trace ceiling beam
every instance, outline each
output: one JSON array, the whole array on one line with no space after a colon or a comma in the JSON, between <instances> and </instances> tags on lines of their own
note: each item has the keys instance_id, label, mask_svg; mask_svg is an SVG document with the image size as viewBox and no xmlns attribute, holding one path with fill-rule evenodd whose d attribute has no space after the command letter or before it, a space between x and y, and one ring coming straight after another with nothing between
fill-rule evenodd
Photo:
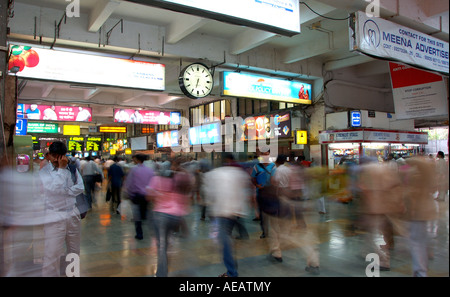
<instances>
[{"instance_id":1,"label":"ceiling beam","mask_svg":"<svg viewBox=\"0 0 450 297\"><path fill-rule=\"evenodd\" d=\"M89 16L89 20L88 31L91 32L97 32L100 28L106 21L120 4L120 1L114 0L97 0L97 3L94 8L91 12Z\"/></svg>"},{"instance_id":2,"label":"ceiling beam","mask_svg":"<svg viewBox=\"0 0 450 297\"><path fill-rule=\"evenodd\" d=\"M240 54L247 51L257 47L261 45L278 36L277 34L272 33L255 29L249 28L236 36L232 39L230 47L230 53L236 55Z\"/></svg>"},{"instance_id":3,"label":"ceiling beam","mask_svg":"<svg viewBox=\"0 0 450 297\"><path fill-rule=\"evenodd\" d=\"M180 15L177 20L173 22L167 27L166 36L166 42L170 44L174 44L186 37L210 21L206 19L187 15Z\"/></svg>"}]
</instances>

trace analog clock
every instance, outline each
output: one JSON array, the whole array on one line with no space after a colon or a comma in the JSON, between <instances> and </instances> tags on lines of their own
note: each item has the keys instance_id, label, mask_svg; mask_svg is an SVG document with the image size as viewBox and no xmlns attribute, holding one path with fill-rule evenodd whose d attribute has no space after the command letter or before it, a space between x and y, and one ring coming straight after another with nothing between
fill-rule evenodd
<instances>
[{"instance_id":1,"label":"analog clock","mask_svg":"<svg viewBox=\"0 0 450 297\"><path fill-rule=\"evenodd\" d=\"M180 88L184 94L190 98L196 99L201 98L208 96L211 92L213 87L213 76L207 66L201 63L193 63L184 68L181 72L179 78L179 82Z\"/></svg>"}]
</instances>

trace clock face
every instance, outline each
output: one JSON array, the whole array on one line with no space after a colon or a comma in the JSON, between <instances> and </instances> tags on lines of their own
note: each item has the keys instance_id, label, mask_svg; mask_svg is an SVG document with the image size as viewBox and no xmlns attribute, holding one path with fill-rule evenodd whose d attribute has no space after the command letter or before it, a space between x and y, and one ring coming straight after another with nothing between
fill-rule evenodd
<instances>
[{"instance_id":1,"label":"clock face","mask_svg":"<svg viewBox=\"0 0 450 297\"><path fill-rule=\"evenodd\" d=\"M186 67L182 72L180 76L179 81L180 87L184 94L191 98L202 98L207 96L211 93L213 86L213 77L207 66L199 63L195 63Z\"/></svg>"}]
</instances>

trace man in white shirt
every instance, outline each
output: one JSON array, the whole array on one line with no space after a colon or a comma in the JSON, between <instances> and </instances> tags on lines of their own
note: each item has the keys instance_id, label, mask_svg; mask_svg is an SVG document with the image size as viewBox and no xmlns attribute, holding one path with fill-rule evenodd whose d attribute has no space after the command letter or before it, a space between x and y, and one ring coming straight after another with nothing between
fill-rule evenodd
<instances>
[{"instance_id":1,"label":"man in white shirt","mask_svg":"<svg viewBox=\"0 0 450 297\"><path fill-rule=\"evenodd\" d=\"M247 216L251 195L250 189L251 183L249 174L241 168L228 164L228 166L219 167L205 174L205 178L203 186L207 205L212 217L216 218L219 228L219 239L223 249L223 258L227 271L219 276L226 277L237 277L238 275L236 262L233 256L232 247L232 242L231 234L234 227L237 223L238 218ZM233 159L232 155L227 155L228 160Z\"/></svg>"},{"instance_id":2,"label":"man in white shirt","mask_svg":"<svg viewBox=\"0 0 450 297\"><path fill-rule=\"evenodd\" d=\"M66 242L67 250L67 254L74 253L79 256L80 252L80 223L81 217L76 205L76 196L84 192L84 187L81 176L78 171L74 172L77 174L77 183L74 184L71 173L68 167L67 149L65 144L59 140L50 145L49 152L46 157L47 159L42 162L39 174L42 189L45 199L46 223L44 227L45 241L45 249L42 276L60 276L60 257L64 255L64 245Z\"/></svg>"}]
</instances>

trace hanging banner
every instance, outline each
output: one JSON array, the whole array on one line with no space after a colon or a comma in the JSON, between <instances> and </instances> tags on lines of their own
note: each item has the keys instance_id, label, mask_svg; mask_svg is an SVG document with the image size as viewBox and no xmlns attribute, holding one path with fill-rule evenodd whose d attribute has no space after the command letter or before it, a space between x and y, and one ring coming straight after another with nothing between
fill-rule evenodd
<instances>
[{"instance_id":1,"label":"hanging banner","mask_svg":"<svg viewBox=\"0 0 450 297\"><path fill-rule=\"evenodd\" d=\"M17 118L21 119L21 118L34 120L53 121L67 121L88 122L92 122L92 109L88 107L64 106L47 105L27 104L18 104L17 111Z\"/></svg>"},{"instance_id":2,"label":"hanging banner","mask_svg":"<svg viewBox=\"0 0 450 297\"><path fill-rule=\"evenodd\" d=\"M114 122L123 123L137 123L141 124L170 125L179 125L181 122L181 112L156 111L146 110L122 109L118 109L114 108Z\"/></svg>"},{"instance_id":3,"label":"hanging banner","mask_svg":"<svg viewBox=\"0 0 450 297\"><path fill-rule=\"evenodd\" d=\"M356 50L371 55L397 61L440 72L449 74L449 43L420 32L377 17L369 17L363 12L359 12L354 13L354 18L350 18L350 31L351 38L350 50Z\"/></svg>"},{"instance_id":4,"label":"hanging banner","mask_svg":"<svg viewBox=\"0 0 450 297\"><path fill-rule=\"evenodd\" d=\"M299 1L293 0L229 0L225 1L213 0L128 0L128 1L146 5L155 6L171 10L213 19L242 26L250 27L287 36L291 36L299 34L301 29L300 22L300 6Z\"/></svg>"},{"instance_id":5,"label":"hanging banner","mask_svg":"<svg viewBox=\"0 0 450 297\"><path fill-rule=\"evenodd\" d=\"M448 116L447 91L443 78L439 75L412 67L391 62L389 63L393 94L395 112L397 119L410 119L437 116Z\"/></svg>"},{"instance_id":6,"label":"hanging banner","mask_svg":"<svg viewBox=\"0 0 450 297\"><path fill-rule=\"evenodd\" d=\"M234 72L225 72L227 71L221 73L222 90L222 95L227 96L242 97L268 100L272 100L292 103L311 104L312 93L311 95L312 84L296 81L291 81L283 79L279 79L251 74L245 74Z\"/></svg>"},{"instance_id":7,"label":"hanging banner","mask_svg":"<svg viewBox=\"0 0 450 297\"><path fill-rule=\"evenodd\" d=\"M161 64L86 54L18 45L11 45L11 55L8 66L9 71L16 66L19 70L16 75L20 77L56 81L70 82L87 84L112 86L161 91L165 89L165 65Z\"/></svg>"}]
</instances>

